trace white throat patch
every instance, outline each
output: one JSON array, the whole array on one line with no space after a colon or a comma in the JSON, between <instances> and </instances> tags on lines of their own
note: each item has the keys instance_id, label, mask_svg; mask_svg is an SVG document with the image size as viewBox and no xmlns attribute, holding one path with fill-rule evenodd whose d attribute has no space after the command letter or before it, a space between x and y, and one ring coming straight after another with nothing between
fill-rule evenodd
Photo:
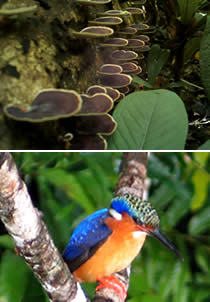
<instances>
[{"instance_id":1,"label":"white throat patch","mask_svg":"<svg viewBox=\"0 0 210 302\"><path fill-rule=\"evenodd\" d=\"M115 210L111 208L110 210L109 208L109 212L111 216L117 220L122 220L122 215L118 212Z\"/></svg>"},{"instance_id":2,"label":"white throat patch","mask_svg":"<svg viewBox=\"0 0 210 302\"><path fill-rule=\"evenodd\" d=\"M141 237L143 235L148 233L140 231L139 231L136 231L132 232L132 235L134 239L137 239Z\"/></svg>"}]
</instances>

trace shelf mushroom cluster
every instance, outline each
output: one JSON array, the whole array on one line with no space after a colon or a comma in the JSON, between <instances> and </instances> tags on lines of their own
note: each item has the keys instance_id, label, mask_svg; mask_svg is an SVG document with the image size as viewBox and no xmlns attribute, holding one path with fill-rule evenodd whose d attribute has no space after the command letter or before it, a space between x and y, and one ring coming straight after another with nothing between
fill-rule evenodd
<instances>
[{"instance_id":1,"label":"shelf mushroom cluster","mask_svg":"<svg viewBox=\"0 0 210 302\"><path fill-rule=\"evenodd\" d=\"M107 144L102 135L111 135L116 128L116 123L109 113L113 107L114 101L119 98L119 93L112 88L107 89L99 86L88 87L87 94L79 94L75 91L71 90L53 89L44 90L39 93L29 107L25 111L13 106L8 106L4 107L4 112L6 116L15 120L36 123L40 123L48 121L58 120L68 118L70 127L68 134L64 134L63 141L66 142L71 149L106 149Z\"/></svg>"},{"instance_id":2,"label":"shelf mushroom cluster","mask_svg":"<svg viewBox=\"0 0 210 302\"><path fill-rule=\"evenodd\" d=\"M102 13L94 20L89 20L89 26L78 32L75 31L72 33L75 38L100 39L97 45L102 56L105 54L104 62L97 72L100 85L90 86L84 94L80 94L74 90L54 89L49 89L43 90L39 93L26 110L22 110L14 106L5 106L4 111L5 115L10 118L19 121L35 123L40 123L55 120L59 122L68 118L69 124L67 131L60 139L65 145L67 149L78 150L102 150L107 148L107 143L104 136L113 134L117 126L111 114L115 104L119 102L129 90L132 82L132 76L138 74L142 71L139 62L143 57L142 52L149 50L149 36L139 33L148 29L148 25L142 23L140 24L127 25L127 19L143 13L142 9L135 7L128 7L121 10L115 9L106 11ZM90 5L107 4L112 0L75 0L81 5ZM138 3L143 4L147 0L139 0Z\"/></svg>"}]
</instances>

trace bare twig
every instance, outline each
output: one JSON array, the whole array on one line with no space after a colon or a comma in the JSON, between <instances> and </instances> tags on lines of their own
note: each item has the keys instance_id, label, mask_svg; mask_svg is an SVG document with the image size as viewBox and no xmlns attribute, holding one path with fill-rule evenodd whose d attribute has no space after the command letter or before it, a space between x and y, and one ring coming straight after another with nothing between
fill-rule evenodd
<instances>
[{"instance_id":1,"label":"bare twig","mask_svg":"<svg viewBox=\"0 0 210 302\"><path fill-rule=\"evenodd\" d=\"M118 182L115 189L115 196L118 196L126 194L132 194L137 196L143 199L144 187L144 181L146 177L147 169L147 152L130 152L125 154L124 152L121 167L121 171ZM102 288L96 292L96 296L93 300L93 302L123 302L122 298L118 296L116 292L108 288ZM129 286L130 266L129 267L120 272L113 274L122 282L127 290Z\"/></svg>"},{"instance_id":2,"label":"bare twig","mask_svg":"<svg viewBox=\"0 0 210 302\"><path fill-rule=\"evenodd\" d=\"M8 153L0 152L0 217L6 228L14 240L18 253L23 256L28 265L29 265L53 302L76 301L81 302L87 300L79 284L75 281L54 244L44 222L43 222L37 209L33 207L31 200L26 187L19 175L16 167L11 155Z\"/></svg>"}]
</instances>

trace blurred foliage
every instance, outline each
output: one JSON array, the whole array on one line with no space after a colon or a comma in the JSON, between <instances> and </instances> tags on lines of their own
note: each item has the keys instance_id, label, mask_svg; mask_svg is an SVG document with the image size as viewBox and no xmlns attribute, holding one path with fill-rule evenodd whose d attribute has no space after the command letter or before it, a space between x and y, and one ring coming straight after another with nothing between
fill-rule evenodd
<instances>
[{"instance_id":1,"label":"blurred foliage","mask_svg":"<svg viewBox=\"0 0 210 302\"><path fill-rule=\"evenodd\" d=\"M128 298L128 302L205 302L210 301L210 277L209 273L210 261L210 205L209 201L210 153L179 153L172 152L170 153L151 153L149 161L148 170L149 182L148 180L149 198L157 210L161 218L161 228L180 250L185 259L183 263L156 240L152 238L148 238L142 251L133 264ZM12 153L22 177L26 183L35 206L43 212L45 221L61 253L69 239L70 234L80 220L97 209L109 206L113 191L118 178L121 153L108 152L100 153L52 153L47 152L23 153ZM0 302L41 302L49 301L40 285L26 265L23 259L15 254L14 246L2 224L0 224ZM83 285L89 296L93 295L95 284Z\"/></svg>"}]
</instances>

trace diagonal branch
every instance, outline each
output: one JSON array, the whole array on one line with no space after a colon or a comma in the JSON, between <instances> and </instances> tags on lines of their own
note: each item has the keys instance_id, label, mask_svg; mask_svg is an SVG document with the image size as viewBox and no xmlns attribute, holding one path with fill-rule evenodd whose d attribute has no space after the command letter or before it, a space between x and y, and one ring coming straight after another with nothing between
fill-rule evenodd
<instances>
[{"instance_id":1,"label":"diagonal branch","mask_svg":"<svg viewBox=\"0 0 210 302\"><path fill-rule=\"evenodd\" d=\"M137 196L143 199L144 187L144 181L146 177L147 171L147 166L148 152L127 152L123 154L121 166L121 170L118 182L115 189L115 196L118 196L126 194L132 194ZM123 302L122 298L118 296L116 292L111 289L107 288L102 288L96 292L96 296L93 300L93 302ZM124 286L127 291L129 286L130 266L129 267L120 272L114 274L120 281Z\"/></svg>"},{"instance_id":2,"label":"diagonal branch","mask_svg":"<svg viewBox=\"0 0 210 302\"><path fill-rule=\"evenodd\" d=\"M47 230L46 226L40 216L41 216L37 209L33 207L31 200L24 182L21 180L14 162L10 153L0 152L0 217L8 232L14 240L18 254L20 254L31 268L50 298L51 301L56 302L66 302L75 301L82 302L87 300L79 284L75 280L71 274L54 244L50 235Z\"/></svg>"}]
</instances>

